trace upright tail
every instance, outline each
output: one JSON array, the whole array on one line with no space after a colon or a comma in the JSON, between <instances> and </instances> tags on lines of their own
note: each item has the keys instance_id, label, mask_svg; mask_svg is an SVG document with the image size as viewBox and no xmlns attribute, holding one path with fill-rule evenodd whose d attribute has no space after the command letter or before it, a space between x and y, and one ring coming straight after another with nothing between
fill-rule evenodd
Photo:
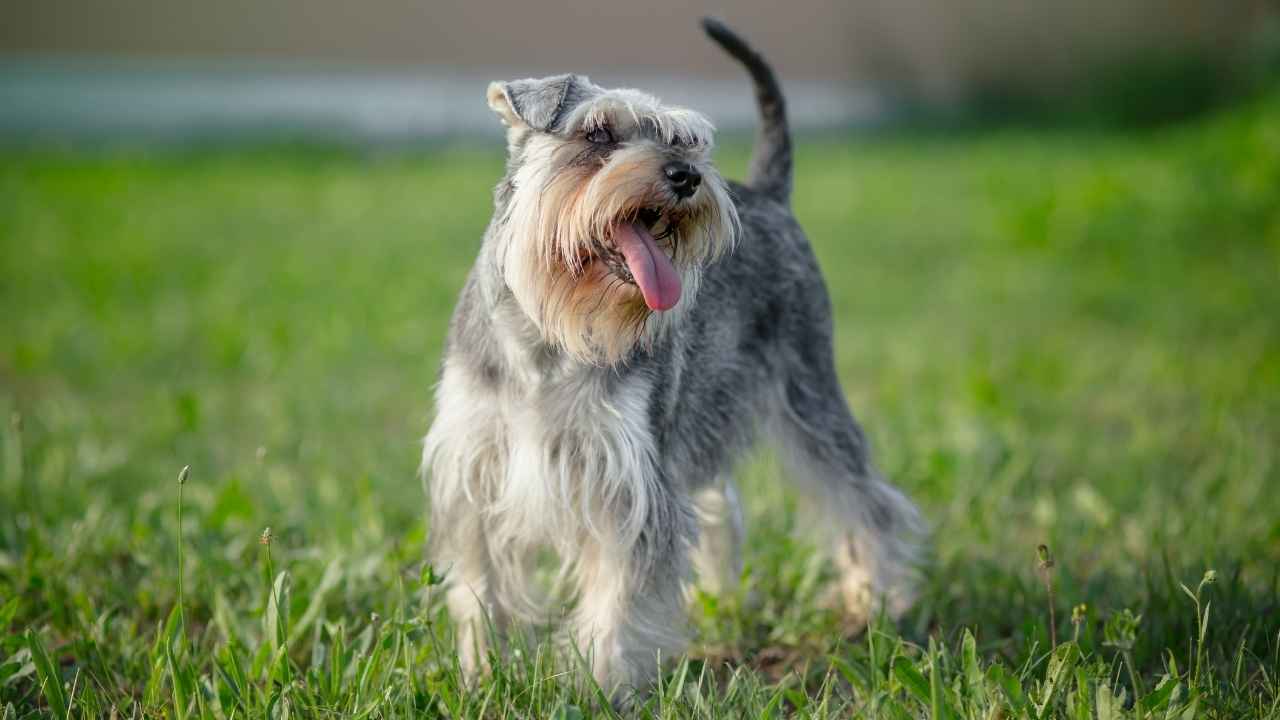
<instances>
[{"instance_id":1,"label":"upright tail","mask_svg":"<svg viewBox=\"0 0 1280 720\"><path fill-rule=\"evenodd\" d=\"M789 202L792 185L792 150L784 97L772 69L763 57L721 21L713 18L703 18L702 25L708 36L746 67L753 80L762 123L758 130L747 179L747 185L784 203Z\"/></svg>"}]
</instances>

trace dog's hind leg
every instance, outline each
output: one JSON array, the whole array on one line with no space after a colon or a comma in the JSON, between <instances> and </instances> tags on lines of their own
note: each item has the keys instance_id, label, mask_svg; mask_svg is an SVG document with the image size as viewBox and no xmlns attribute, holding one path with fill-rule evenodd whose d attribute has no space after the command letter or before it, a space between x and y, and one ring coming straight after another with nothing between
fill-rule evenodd
<instances>
[{"instance_id":1,"label":"dog's hind leg","mask_svg":"<svg viewBox=\"0 0 1280 720\"><path fill-rule=\"evenodd\" d=\"M865 622L881 611L894 618L907 609L913 600L913 584L918 572L916 542L923 533L918 510L902 492L881 479L871 463L867 442L846 403L834 367L829 340L807 343L784 373L770 428L786 471L810 497L832 531L831 553L839 571L840 592L846 609L853 619Z\"/></svg>"}]
</instances>

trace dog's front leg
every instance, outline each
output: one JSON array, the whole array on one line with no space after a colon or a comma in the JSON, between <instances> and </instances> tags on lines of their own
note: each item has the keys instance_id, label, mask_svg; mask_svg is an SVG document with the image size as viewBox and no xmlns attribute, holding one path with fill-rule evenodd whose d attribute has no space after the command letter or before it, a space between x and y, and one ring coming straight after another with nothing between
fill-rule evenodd
<instances>
[{"instance_id":1,"label":"dog's front leg","mask_svg":"<svg viewBox=\"0 0 1280 720\"><path fill-rule=\"evenodd\" d=\"M491 639L500 636L506 628L507 620L505 610L497 600L495 573L491 565L478 515L455 535L452 542L438 551L440 556L452 561L447 567L447 582L446 604L454 626L457 654L463 677L470 681L488 668Z\"/></svg>"},{"instance_id":2,"label":"dog's front leg","mask_svg":"<svg viewBox=\"0 0 1280 720\"><path fill-rule=\"evenodd\" d=\"M438 393L438 413L425 442L423 468L427 475L430 504L430 559L446 577L446 603L454 628L460 667L465 677L471 680L487 666L492 637L500 637L506 627L508 614L500 590L502 576L495 564L489 541L485 509L493 487L505 471L500 415L488 395L478 391L467 375L447 366Z\"/></svg>"},{"instance_id":3,"label":"dog's front leg","mask_svg":"<svg viewBox=\"0 0 1280 720\"><path fill-rule=\"evenodd\" d=\"M690 574L689 552L694 535L695 519L691 503L672 497L652 498L660 507L653 507L638 540L628 544L606 533L587 535L577 563L579 602L572 620L573 639L588 662L599 686L615 701L631 690L645 691L658 674L661 662L683 652L687 642L684 595Z\"/></svg>"}]
</instances>

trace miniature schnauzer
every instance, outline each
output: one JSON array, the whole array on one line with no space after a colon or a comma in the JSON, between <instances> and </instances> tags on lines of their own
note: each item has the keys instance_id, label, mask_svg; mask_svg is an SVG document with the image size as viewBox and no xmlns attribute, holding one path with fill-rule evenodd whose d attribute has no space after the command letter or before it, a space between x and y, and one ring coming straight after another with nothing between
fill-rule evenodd
<instances>
[{"instance_id":1,"label":"miniature schnauzer","mask_svg":"<svg viewBox=\"0 0 1280 720\"><path fill-rule=\"evenodd\" d=\"M847 407L833 360L831 304L814 255L791 210L792 153L783 97L770 65L725 25L705 19L707 34L747 68L754 82L761 122L746 184L724 180L711 163L713 127L704 116L631 89L605 89L576 74L492 83L487 102L507 126L508 171L495 190L495 211L453 315L437 391L437 414L425 441L423 464L431 501L431 557L448 575L447 597L463 669L470 676L487 665L490 639L502 636L511 621L545 622L549 602L564 602L567 640L576 643L603 689L612 694L653 681L662 659L683 652L686 594L694 569L711 592L739 581L743 529L731 469L761 432L776 442L789 476L814 498L829 527L841 598L849 613L863 620L880 611L896 616L910 604L919 516L910 501L873 470L865 437ZM550 551L559 559L558 592L535 592L534 565Z\"/></svg>"}]
</instances>

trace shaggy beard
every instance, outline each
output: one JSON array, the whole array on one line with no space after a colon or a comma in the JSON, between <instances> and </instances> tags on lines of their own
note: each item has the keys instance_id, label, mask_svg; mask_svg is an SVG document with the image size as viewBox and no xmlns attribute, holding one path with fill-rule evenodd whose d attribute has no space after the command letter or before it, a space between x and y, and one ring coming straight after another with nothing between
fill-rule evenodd
<instances>
[{"instance_id":1,"label":"shaggy beard","mask_svg":"<svg viewBox=\"0 0 1280 720\"><path fill-rule=\"evenodd\" d=\"M550 157L526 161L515 177L516 190L502 219L501 266L508 286L526 314L534 321L545 339L581 361L609 366L623 360L635 346L649 347L692 306L700 281L701 267L730 249L739 221L722 179L715 173L705 174L697 203L676 203L661 181L663 159L642 148L618 149L604 166L567 161L565 155L581 149L560 145L544 150ZM632 222L644 208L660 208L671 228L663 244L681 277L682 299L673 310L656 314L648 308L638 288L614 274L598 256L598 246L609 241L620 224ZM562 168L557 172L538 172L543 168Z\"/></svg>"}]
</instances>

